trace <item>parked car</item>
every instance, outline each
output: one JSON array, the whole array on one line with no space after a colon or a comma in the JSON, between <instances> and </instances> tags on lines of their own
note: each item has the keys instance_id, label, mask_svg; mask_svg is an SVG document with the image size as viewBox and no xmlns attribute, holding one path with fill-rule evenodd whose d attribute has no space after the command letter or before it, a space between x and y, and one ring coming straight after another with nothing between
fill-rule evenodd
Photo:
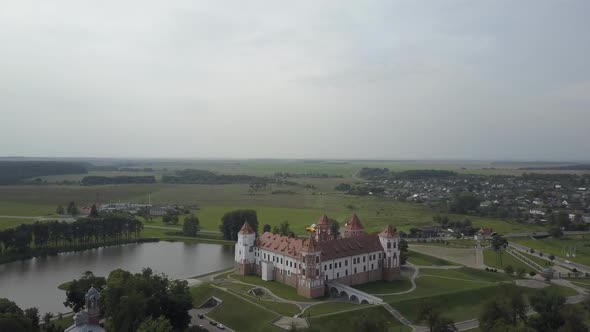
<instances>
[{"instance_id":1,"label":"parked car","mask_svg":"<svg viewBox=\"0 0 590 332\"><path fill-rule=\"evenodd\" d=\"M210 321L210 323L209 321L210 325L216 326L218 323L214 321Z\"/></svg>"},{"instance_id":2,"label":"parked car","mask_svg":"<svg viewBox=\"0 0 590 332\"><path fill-rule=\"evenodd\" d=\"M222 324L218 324L217 326L218 328L223 330L224 328L225 330L225 326Z\"/></svg>"},{"instance_id":3,"label":"parked car","mask_svg":"<svg viewBox=\"0 0 590 332\"><path fill-rule=\"evenodd\" d=\"M204 317L204 315L202 314L198 314L198 318L201 319L205 318Z\"/></svg>"}]
</instances>

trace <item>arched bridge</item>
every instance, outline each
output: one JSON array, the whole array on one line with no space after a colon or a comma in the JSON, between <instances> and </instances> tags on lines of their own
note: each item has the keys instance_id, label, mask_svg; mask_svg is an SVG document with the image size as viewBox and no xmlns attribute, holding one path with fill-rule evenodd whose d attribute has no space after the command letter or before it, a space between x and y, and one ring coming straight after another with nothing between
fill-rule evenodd
<instances>
[{"instance_id":1,"label":"arched bridge","mask_svg":"<svg viewBox=\"0 0 590 332\"><path fill-rule=\"evenodd\" d=\"M351 301L356 303L363 304L383 304L383 300L375 296L361 291L352 287L332 281L326 281L325 283L329 291L331 296L336 296L345 297Z\"/></svg>"}]
</instances>

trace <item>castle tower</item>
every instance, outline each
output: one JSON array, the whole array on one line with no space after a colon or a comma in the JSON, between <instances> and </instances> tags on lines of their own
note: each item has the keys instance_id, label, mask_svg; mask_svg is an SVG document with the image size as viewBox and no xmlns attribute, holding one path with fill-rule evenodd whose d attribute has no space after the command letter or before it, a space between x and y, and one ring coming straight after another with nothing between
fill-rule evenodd
<instances>
[{"instance_id":1,"label":"castle tower","mask_svg":"<svg viewBox=\"0 0 590 332\"><path fill-rule=\"evenodd\" d=\"M400 254L399 243L399 236L396 229L391 225L387 225L385 229L379 234L379 239L382 246L384 250L385 256L383 260L383 280L390 281L399 279L400 275L400 271L399 258Z\"/></svg>"},{"instance_id":2,"label":"castle tower","mask_svg":"<svg viewBox=\"0 0 590 332\"><path fill-rule=\"evenodd\" d=\"M343 238L346 238L358 236L364 234L364 227L361 223L359 218L356 214L356 212L346 224L345 223L344 229Z\"/></svg>"},{"instance_id":3,"label":"castle tower","mask_svg":"<svg viewBox=\"0 0 590 332\"><path fill-rule=\"evenodd\" d=\"M100 315L100 295L99 291L95 288L91 287L88 291L85 296L85 302L86 310L88 314L88 323L91 325L99 325Z\"/></svg>"},{"instance_id":4,"label":"castle tower","mask_svg":"<svg viewBox=\"0 0 590 332\"><path fill-rule=\"evenodd\" d=\"M315 298L323 296L325 292L323 276L321 268L321 250L313 235L310 235L309 239L304 242L300 251L301 257L300 261L301 261L297 291L299 295L309 298Z\"/></svg>"},{"instance_id":5,"label":"castle tower","mask_svg":"<svg viewBox=\"0 0 590 332\"><path fill-rule=\"evenodd\" d=\"M328 217L324 213L316 225L316 240L319 242L324 241L331 240L335 238L332 233L332 229L331 224Z\"/></svg>"},{"instance_id":6,"label":"castle tower","mask_svg":"<svg viewBox=\"0 0 590 332\"><path fill-rule=\"evenodd\" d=\"M254 231L248 223L247 220L241 229L238 233L238 240L236 245L235 256L235 267L236 273L243 275L252 274L256 272L255 265L255 254L254 250L256 235Z\"/></svg>"}]
</instances>

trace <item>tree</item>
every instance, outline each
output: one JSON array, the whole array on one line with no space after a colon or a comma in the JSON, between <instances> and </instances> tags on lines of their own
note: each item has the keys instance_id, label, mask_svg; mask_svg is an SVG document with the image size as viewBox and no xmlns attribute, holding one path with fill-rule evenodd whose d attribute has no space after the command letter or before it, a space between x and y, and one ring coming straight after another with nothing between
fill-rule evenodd
<instances>
[{"instance_id":1,"label":"tree","mask_svg":"<svg viewBox=\"0 0 590 332\"><path fill-rule=\"evenodd\" d=\"M405 265L407 261L408 257L408 244L406 240L404 239L400 239L399 245L400 253L400 265Z\"/></svg>"},{"instance_id":2,"label":"tree","mask_svg":"<svg viewBox=\"0 0 590 332\"><path fill-rule=\"evenodd\" d=\"M521 289L514 285L510 284L503 284L498 287L498 290L494 298L484 304L484 308L479 318L480 324L480 328L484 331L500 331L507 326L516 327L519 321L526 321L527 317L527 306Z\"/></svg>"},{"instance_id":3,"label":"tree","mask_svg":"<svg viewBox=\"0 0 590 332\"><path fill-rule=\"evenodd\" d=\"M200 224L199 220L194 214L190 214L184 218L183 229L183 235L188 236L195 237L197 234L200 228L199 224Z\"/></svg>"},{"instance_id":4,"label":"tree","mask_svg":"<svg viewBox=\"0 0 590 332\"><path fill-rule=\"evenodd\" d=\"M58 207L56 209L56 213L59 215L63 215L65 212L65 210L63 206L62 205L58 205Z\"/></svg>"},{"instance_id":5,"label":"tree","mask_svg":"<svg viewBox=\"0 0 590 332\"><path fill-rule=\"evenodd\" d=\"M538 313L529 320L528 325L538 331L557 331L565 322L563 317L560 311L566 302L565 297L557 294L540 291L532 296L530 299L531 307Z\"/></svg>"},{"instance_id":6,"label":"tree","mask_svg":"<svg viewBox=\"0 0 590 332\"><path fill-rule=\"evenodd\" d=\"M549 233L552 237L556 238L560 238L563 236L563 232L561 228L559 227L552 227L549 229Z\"/></svg>"},{"instance_id":7,"label":"tree","mask_svg":"<svg viewBox=\"0 0 590 332\"><path fill-rule=\"evenodd\" d=\"M171 281L167 276L162 274L158 275L153 273L151 269L147 268L140 273L132 274L130 272L119 269L112 271L109 275L106 286L102 293L105 310L105 315L110 325L109 331L136 331L143 321L151 317L158 317L162 316L169 321L174 330L184 330L192 320L188 312L192 307L192 301L187 282L182 280Z\"/></svg>"},{"instance_id":8,"label":"tree","mask_svg":"<svg viewBox=\"0 0 590 332\"><path fill-rule=\"evenodd\" d=\"M35 331L38 329L34 329L31 320L25 315L23 311L16 303L5 298L0 298L0 331L25 332Z\"/></svg>"},{"instance_id":9,"label":"tree","mask_svg":"<svg viewBox=\"0 0 590 332\"><path fill-rule=\"evenodd\" d=\"M289 222L285 220L280 225L278 230L280 231L278 233L283 236L294 236L294 232L291 231L290 227Z\"/></svg>"},{"instance_id":10,"label":"tree","mask_svg":"<svg viewBox=\"0 0 590 332\"><path fill-rule=\"evenodd\" d=\"M74 312L78 312L84 307L85 303L85 296L90 287L94 287L100 291L106 285L106 281L104 277L96 277L91 271L87 271L82 274L81 279L76 279L69 283L66 290L66 299L64 302L64 306L71 308Z\"/></svg>"},{"instance_id":11,"label":"tree","mask_svg":"<svg viewBox=\"0 0 590 332\"><path fill-rule=\"evenodd\" d=\"M42 319L45 325L49 324L53 317L53 314L50 312L48 312L44 314Z\"/></svg>"},{"instance_id":12,"label":"tree","mask_svg":"<svg viewBox=\"0 0 590 332\"><path fill-rule=\"evenodd\" d=\"M91 208L91 210L89 216L95 218L99 216L98 210L96 204L93 204Z\"/></svg>"},{"instance_id":13,"label":"tree","mask_svg":"<svg viewBox=\"0 0 590 332\"><path fill-rule=\"evenodd\" d=\"M556 257L552 254L551 254L547 257L553 262L555 258Z\"/></svg>"},{"instance_id":14,"label":"tree","mask_svg":"<svg viewBox=\"0 0 590 332\"><path fill-rule=\"evenodd\" d=\"M492 238L491 245L492 249L495 251L496 255L496 259L499 260L500 265L502 265L502 251L503 249L504 251L508 244L508 241L503 237L501 235L497 234Z\"/></svg>"},{"instance_id":15,"label":"tree","mask_svg":"<svg viewBox=\"0 0 590 332\"><path fill-rule=\"evenodd\" d=\"M35 331L39 330L39 326L40 318L38 308L34 307L33 308L29 308L24 310L24 316L30 320L31 322L32 327Z\"/></svg>"},{"instance_id":16,"label":"tree","mask_svg":"<svg viewBox=\"0 0 590 332\"><path fill-rule=\"evenodd\" d=\"M461 214L465 214L470 211L477 210L480 204L480 200L471 192L463 192L459 193L455 193L449 205L449 212L457 213Z\"/></svg>"},{"instance_id":17,"label":"tree","mask_svg":"<svg viewBox=\"0 0 590 332\"><path fill-rule=\"evenodd\" d=\"M74 201L70 201L70 204L69 202L66 212L67 210L67 214L74 216L78 214L78 209Z\"/></svg>"},{"instance_id":18,"label":"tree","mask_svg":"<svg viewBox=\"0 0 590 332\"><path fill-rule=\"evenodd\" d=\"M169 211L165 213L162 218L163 222L167 224L170 223L175 225L178 224L179 220L178 214L175 212L171 212Z\"/></svg>"},{"instance_id":19,"label":"tree","mask_svg":"<svg viewBox=\"0 0 590 332\"><path fill-rule=\"evenodd\" d=\"M258 229L258 220L256 211L252 210L234 210L224 214L221 220L220 230L222 233L225 240L237 241L237 235L246 220L256 233Z\"/></svg>"},{"instance_id":20,"label":"tree","mask_svg":"<svg viewBox=\"0 0 590 332\"><path fill-rule=\"evenodd\" d=\"M272 231L271 230L271 226L269 224L265 224L263 227L263 233L268 232Z\"/></svg>"},{"instance_id":21,"label":"tree","mask_svg":"<svg viewBox=\"0 0 590 332\"><path fill-rule=\"evenodd\" d=\"M422 321L426 322L431 332L449 332L458 331L453 322L450 318L442 317L437 308L429 301L425 299L420 305L418 309L417 321Z\"/></svg>"},{"instance_id":22,"label":"tree","mask_svg":"<svg viewBox=\"0 0 590 332\"><path fill-rule=\"evenodd\" d=\"M152 319L151 317L147 319L142 322L136 332L172 332L173 330L172 326L168 320L163 316L161 316L156 319Z\"/></svg>"},{"instance_id":23,"label":"tree","mask_svg":"<svg viewBox=\"0 0 590 332\"><path fill-rule=\"evenodd\" d=\"M587 332L590 330L586 326L584 322L585 314L582 310L574 306L566 306L561 309L560 313L565 323L558 329L558 332Z\"/></svg>"}]
</instances>

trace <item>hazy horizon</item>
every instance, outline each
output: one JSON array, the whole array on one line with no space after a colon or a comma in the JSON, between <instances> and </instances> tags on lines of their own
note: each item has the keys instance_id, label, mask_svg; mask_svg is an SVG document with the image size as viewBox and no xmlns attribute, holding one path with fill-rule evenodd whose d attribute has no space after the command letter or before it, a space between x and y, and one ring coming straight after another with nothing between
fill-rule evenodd
<instances>
[{"instance_id":1,"label":"hazy horizon","mask_svg":"<svg viewBox=\"0 0 590 332\"><path fill-rule=\"evenodd\" d=\"M0 55L0 156L139 159L285 159L496 161L590 161L590 19L590 2L581 0L561 1L477 1L452 0L436 2L366 1L305 1L290 3L263 1L172 1L102 1L98 3L68 0L41 3L27 0L6 2L0 15L2 51Z\"/></svg>"}]
</instances>

